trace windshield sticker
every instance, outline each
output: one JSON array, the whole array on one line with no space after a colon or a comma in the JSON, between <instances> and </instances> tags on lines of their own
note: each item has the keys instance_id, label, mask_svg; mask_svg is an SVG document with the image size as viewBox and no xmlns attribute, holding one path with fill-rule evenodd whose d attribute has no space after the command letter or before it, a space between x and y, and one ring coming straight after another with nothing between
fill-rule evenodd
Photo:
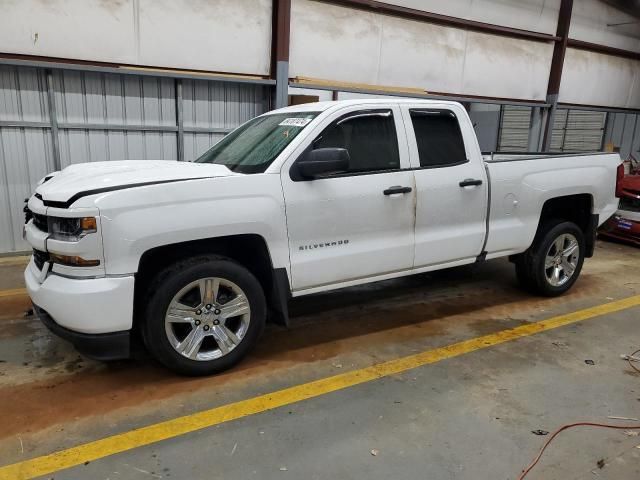
<instances>
[{"instance_id":1,"label":"windshield sticker","mask_svg":"<svg viewBox=\"0 0 640 480\"><path fill-rule=\"evenodd\" d=\"M305 126L312 121L312 119L306 118L287 118L280 123L279 122L279 126L286 126L303 127Z\"/></svg>"}]
</instances>

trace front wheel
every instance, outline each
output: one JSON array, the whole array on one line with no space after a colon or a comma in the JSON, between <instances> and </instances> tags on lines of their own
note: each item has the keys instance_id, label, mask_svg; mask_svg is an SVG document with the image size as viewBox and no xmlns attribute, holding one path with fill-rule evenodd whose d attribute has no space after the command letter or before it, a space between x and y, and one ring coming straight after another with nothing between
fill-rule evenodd
<instances>
[{"instance_id":1,"label":"front wheel","mask_svg":"<svg viewBox=\"0 0 640 480\"><path fill-rule=\"evenodd\" d=\"M555 221L542 226L532 245L516 262L516 271L519 281L525 288L546 296L554 296L561 295L572 287L579 275L584 261L585 245L583 232L575 223L563 221Z\"/></svg>"},{"instance_id":2,"label":"front wheel","mask_svg":"<svg viewBox=\"0 0 640 480\"><path fill-rule=\"evenodd\" d=\"M205 375L228 369L242 359L255 343L264 328L266 315L266 304L263 291L259 282L246 268L227 258L215 256L193 258L171 266L159 275L150 287L151 294L147 297L143 331L146 346L156 359L172 370L185 375Z\"/></svg>"}]
</instances>

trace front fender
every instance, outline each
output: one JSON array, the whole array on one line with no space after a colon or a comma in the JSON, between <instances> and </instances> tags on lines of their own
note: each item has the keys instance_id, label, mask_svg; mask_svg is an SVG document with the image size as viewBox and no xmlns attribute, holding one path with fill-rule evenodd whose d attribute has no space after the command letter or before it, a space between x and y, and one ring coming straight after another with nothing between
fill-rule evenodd
<instances>
[{"instance_id":1,"label":"front fender","mask_svg":"<svg viewBox=\"0 0 640 480\"><path fill-rule=\"evenodd\" d=\"M101 213L106 274L114 275L135 273L142 255L149 250L161 246L195 240L242 234L256 234L265 239L274 268L289 268L284 202L279 176L271 174L257 174L216 178L149 186L113 192L99 197L95 202Z\"/></svg>"}]
</instances>

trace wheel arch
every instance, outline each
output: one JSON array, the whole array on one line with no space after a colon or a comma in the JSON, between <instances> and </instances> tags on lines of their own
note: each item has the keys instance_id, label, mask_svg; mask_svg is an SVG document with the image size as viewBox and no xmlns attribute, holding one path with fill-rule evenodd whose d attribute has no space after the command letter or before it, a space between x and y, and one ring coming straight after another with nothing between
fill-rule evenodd
<instances>
[{"instance_id":1,"label":"wheel arch","mask_svg":"<svg viewBox=\"0 0 640 480\"><path fill-rule=\"evenodd\" d=\"M269 309L270 319L277 323L288 325L288 300L291 295L288 275L285 268L274 268L267 242L260 234L239 234L234 235L195 240L168 244L152 248L144 252L140 258L135 278L134 297L134 323L136 318L140 318L141 304L149 285L155 276L168 266L181 260L199 255L213 253L225 256L239 263L249 270L257 279L263 288Z\"/></svg>"},{"instance_id":2,"label":"wheel arch","mask_svg":"<svg viewBox=\"0 0 640 480\"><path fill-rule=\"evenodd\" d=\"M556 197L546 200L542 207L536 232L536 238L542 227L550 221L556 219L570 221L576 224L584 233L586 250L584 256L588 258L593 256L595 246L596 232L598 224L598 215L593 213L594 200L592 195L588 193L576 194Z\"/></svg>"}]
</instances>

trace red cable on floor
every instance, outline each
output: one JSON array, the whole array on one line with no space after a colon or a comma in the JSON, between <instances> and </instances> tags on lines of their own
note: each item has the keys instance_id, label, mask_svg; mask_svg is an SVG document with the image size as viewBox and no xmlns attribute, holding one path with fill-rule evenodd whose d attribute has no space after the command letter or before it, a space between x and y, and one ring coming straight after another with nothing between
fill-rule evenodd
<instances>
[{"instance_id":1,"label":"red cable on floor","mask_svg":"<svg viewBox=\"0 0 640 480\"><path fill-rule=\"evenodd\" d=\"M639 352L640 354L640 350L636 350L636 351L631 354L632 355L627 356L627 360L629 364L636 372L640 373L640 369L634 365L634 361L638 361L636 356Z\"/></svg>"},{"instance_id":2,"label":"red cable on floor","mask_svg":"<svg viewBox=\"0 0 640 480\"><path fill-rule=\"evenodd\" d=\"M587 426L607 428L615 429L634 430L640 429L640 425L634 425L630 426L605 424L586 422L577 422L579 423L568 424L563 426L554 432L545 443L536 457L526 469L521 474L518 478L518 480L523 480L526 476L535 466L538 463L547 447L559 433L567 429L578 426Z\"/></svg>"}]
</instances>

